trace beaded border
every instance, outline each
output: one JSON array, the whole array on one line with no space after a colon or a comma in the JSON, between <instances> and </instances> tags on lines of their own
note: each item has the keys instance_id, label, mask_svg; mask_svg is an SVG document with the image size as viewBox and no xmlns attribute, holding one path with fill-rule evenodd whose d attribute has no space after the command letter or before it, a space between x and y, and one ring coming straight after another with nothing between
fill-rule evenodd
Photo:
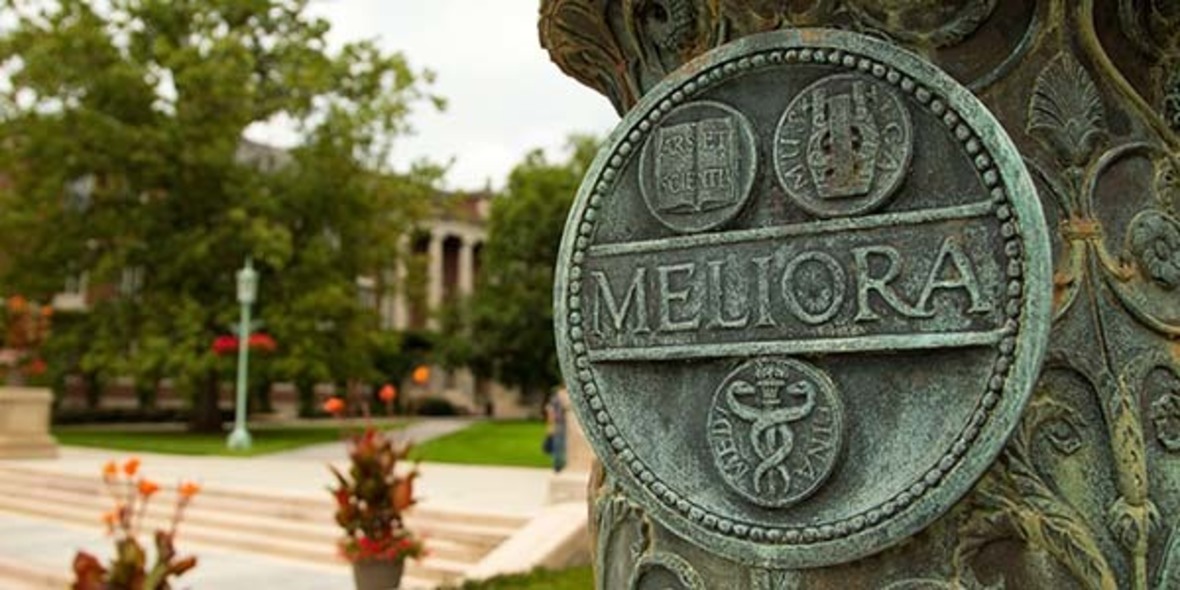
<instances>
[{"instance_id":1,"label":"beaded border","mask_svg":"<svg viewBox=\"0 0 1180 590\"><path fill-rule=\"evenodd\" d=\"M794 48L765 50L717 64L688 79L650 109L616 145L594 185L589 200L575 226L577 233L568 275L568 320L574 363L580 388L595 424L632 477L665 506L704 528L736 539L775 544L807 544L831 541L862 531L898 513L939 484L963 458L999 402L1013 362L1024 294L1023 271L1023 249L1016 215L993 158L974 132L941 96L892 67L849 50L821 48ZM902 492L858 514L818 526L772 527L736 521L710 512L669 488L639 459L620 435L600 397L587 353L581 308L582 264L586 257L598 212L631 153L641 147L646 135L673 109L694 96L741 72L793 63L810 63L839 66L875 76L911 96L946 126L969 154L983 185L989 189L1008 259L1004 335L997 347L998 353L986 391L959 437L936 465Z\"/></svg>"}]
</instances>

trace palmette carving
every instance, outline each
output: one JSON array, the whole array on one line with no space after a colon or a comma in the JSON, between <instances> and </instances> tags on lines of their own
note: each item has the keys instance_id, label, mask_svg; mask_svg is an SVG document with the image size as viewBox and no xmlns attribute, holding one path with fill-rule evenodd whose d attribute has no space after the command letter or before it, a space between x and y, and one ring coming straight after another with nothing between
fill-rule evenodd
<instances>
[{"instance_id":1,"label":"palmette carving","mask_svg":"<svg viewBox=\"0 0 1180 590\"><path fill-rule=\"evenodd\" d=\"M1102 102L1094 82L1072 54L1063 52L1053 59L1037 78L1029 108L1028 129L1030 133L1042 139L1062 158L1075 166L1085 163L1105 129L1105 116Z\"/></svg>"}]
</instances>

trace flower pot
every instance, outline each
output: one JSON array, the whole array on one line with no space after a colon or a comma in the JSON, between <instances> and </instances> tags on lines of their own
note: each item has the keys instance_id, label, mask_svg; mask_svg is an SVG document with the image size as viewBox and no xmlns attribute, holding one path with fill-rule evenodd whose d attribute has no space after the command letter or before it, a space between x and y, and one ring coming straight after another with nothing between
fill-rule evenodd
<instances>
[{"instance_id":1,"label":"flower pot","mask_svg":"<svg viewBox=\"0 0 1180 590\"><path fill-rule=\"evenodd\" d=\"M355 585L357 590L395 590L399 588L404 568L404 559L394 560L362 560L353 562L353 569Z\"/></svg>"}]
</instances>

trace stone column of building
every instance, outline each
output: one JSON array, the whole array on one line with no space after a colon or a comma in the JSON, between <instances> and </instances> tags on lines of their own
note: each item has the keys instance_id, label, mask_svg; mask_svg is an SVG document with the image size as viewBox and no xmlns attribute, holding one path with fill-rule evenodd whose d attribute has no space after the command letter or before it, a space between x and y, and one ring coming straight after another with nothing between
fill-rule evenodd
<instances>
[{"instance_id":1,"label":"stone column of building","mask_svg":"<svg viewBox=\"0 0 1180 590\"><path fill-rule=\"evenodd\" d=\"M458 292L463 295L468 295L472 293L474 285L474 253L475 241L471 235L465 235L461 237L462 242L459 250L458 263Z\"/></svg>"},{"instance_id":2,"label":"stone column of building","mask_svg":"<svg viewBox=\"0 0 1180 590\"><path fill-rule=\"evenodd\" d=\"M942 454L942 464L905 489L879 489L888 472L858 480L859 502L823 505L831 512L853 505L873 508L823 527L774 525L799 506L747 509L733 483L742 474L764 474L787 463L741 463L737 437L708 440L706 430L741 421L691 422L693 443L656 449L671 461L644 463L655 434L635 448L614 427L616 397L570 383L575 406L586 398L587 433L600 452L615 453L591 502L597 588L957 590L1067 588L1180 588L1180 326L1180 3L1173 0L796 0L791 2L752 0L541 0L541 41L561 70L607 97L631 127L616 135L618 163L638 152L658 157L644 133L661 125L661 165L676 171L698 164L692 155L679 159L701 120L725 129L734 146L760 158L766 186L785 184L787 189L758 196L778 199L810 180L791 173L809 138L821 148L829 108L848 147L853 127L924 125L929 137L950 137L946 152L913 160L931 166L1005 167L1044 212L1022 221L1048 233L1052 268L1007 282L1014 293L1037 281L1052 295L1049 313L1035 314L1049 325L1043 360L1030 361L1031 398L1007 436L994 436L999 454L973 456L970 463L987 471L965 494L946 493L925 524L874 550L844 557L814 551L816 546L875 542L865 532L934 493L961 460ZM698 97L723 84L739 85L777 67L798 65L799 85L760 85L759 104L739 113L736 93ZM926 426L898 430L896 440L914 441L946 423L944 408L930 405ZM857 423L848 433L884 426L861 402L844 406ZM884 367L880 381L911 374L931 378L944 369L933 361L925 368ZM803 367L772 358L759 367L768 382ZM698 392L687 383L666 391L638 391L633 394L681 401ZM730 462L675 461L714 444ZM995 212L1009 238L1017 225L997 188ZM570 381L593 381L595 368L582 355ZM979 146L1000 137L1004 162L994 162ZM610 204L610 176L586 199ZM842 198L858 193L851 190L815 207L829 216ZM590 174L602 178L615 164L605 157ZM718 236L703 233L676 238L692 245ZM1020 276L1021 268L1009 266L992 283ZM579 337L583 318L575 309L568 320ZM981 415L1001 401L994 394L980 403ZM780 475L788 483L807 477L803 470ZM1010 241L1005 255L1020 256L1023 247ZM858 459L894 452L880 445ZM720 515L699 508L709 502L723 507ZM999 187L1000 177L983 173L984 183ZM818 89L804 100L794 100L813 83ZM872 149L891 149L883 133ZM762 448L767 458L790 444ZM743 136L747 114L757 128ZM852 158L831 168L851 171ZM660 476L679 467L680 480ZM709 480L690 489L675 484ZM811 223L803 213L791 221Z\"/></svg>"},{"instance_id":3,"label":"stone column of building","mask_svg":"<svg viewBox=\"0 0 1180 590\"><path fill-rule=\"evenodd\" d=\"M406 262L412 254L412 244L408 236L403 236L399 241L399 258L392 270L393 278L393 303L392 307L393 319L393 329L404 330L409 327L409 309L406 294L407 288L406 284L407 274Z\"/></svg>"},{"instance_id":4,"label":"stone column of building","mask_svg":"<svg viewBox=\"0 0 1180 590\"><path fill-rule=\"evenodd\" d=\"M444 262L443 247L443 242L446 236L439 231L431 231L428 249L428 273L427 310L430 315L427 321L427 325L432 328L437 325L437 320L434 316L434 311L438 309L443 300L444 274L443 266Z\"/></svg>"}]
</instances>

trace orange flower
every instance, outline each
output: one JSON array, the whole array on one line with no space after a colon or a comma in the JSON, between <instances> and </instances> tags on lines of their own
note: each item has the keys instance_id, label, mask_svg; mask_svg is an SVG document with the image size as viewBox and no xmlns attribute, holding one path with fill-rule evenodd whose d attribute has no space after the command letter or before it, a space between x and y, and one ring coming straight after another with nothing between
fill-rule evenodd
<instances>
[{"instance_id":1,"label":"orange flower","mask_svg":"<svg viewBox=\"0 0 1180 590\"><path fill-rule=\"evenodd\" d=\"M138 490L141 496L148 498L159 490L160 486L154 482L146 479L141 479L138 484Z\"/></svg>"},{"instance_id":2,"label":"orange flower","mask_svg":"<svg viewBox=\"0 0 1180 590\"><path fill-rule=\"evenodd\" d=\"M123 470L126 475L132 478L137 472L141 462L138 458L132 457L125 462L123 466Z\"/></svg>"},{"instance_id":3,"label":"orange flower","mask_svg":"<svg viewBox=\"0 0 1180 590\"><path fill-rule=\"evenodd\" d=\"M380 390L378 395L382 402L387 403L387 404L393 402L397 397L397 389L391 384L385 384Z\"/></svg>"},{"instance_id":4,"label":"orange flower","mask_svg":"<svg viewBox=\"0 0 1180 590\"><path fill-rule=\"evenodd\" d=\"M200 485L191 481L181 483L178 489L178 492L182 498L189 499L196 495L201 490Z\"/></svg>"},{"instance_id":5,"label":"orange flower","mask_svg":"<svg viewBox=\"0 0 1180 590\"><path fill-rule=\"evenodd\" d=\"M414 369L411 375L411 380L418 385L424 385L430 380L430 368L424 365L420 365Z\"/></svg>"},{"instance_id":6,"label":"orange flower","mask_svg":"<svg viewBox=\"0 0 1180 590\"><path fill-rule=\"evenodd\" d=\"M104 465L102 473L104 481L109 482L113 481L118 476L118 466L114 460L110 460Z\"/></svg>"},{"instance_id":7,"label":"orange flower","mask_svg":"<svg viewBox=\"0 0 1180 590\"><path fill-rule=\"evenodd\" d=\"M9 311L15 313L20 313L24 312L27 306L27 299L20 295L14 295L7 299L7 306Z\"/></svg>"},{"instance_id":8,"label":"orange flower","mask_svg":"<svg viewBox=\"0 0 1180 590\"><path fill-rule=\"evenodd\" d=\"M51 305L45 305L40 309L42 317L49 318L53 316L54 310Z\"/></svg>"},{"instance_id":9,"label":"orange flower","mask_svg":"<svg viewBox=\"0 0 1180 590\"><path fill-rule=\"evenodd\" d=\"M325 401L322 407L324 411L330 414L337 415L342 414L345 408L345 404L343 400L337 397L333 397Z\"/></svg>"},{"instance_id":10,"label":"orange flower","mask_svg":"<svg viewBox=\"0 0 1180 590\"><path fill-rule=\"evenodd\" d=\"M113 511L107 511L102 516L102 521L109 529L113 529L115 525L117 520L117 514Z\"/></svg>"}]
</instances>

